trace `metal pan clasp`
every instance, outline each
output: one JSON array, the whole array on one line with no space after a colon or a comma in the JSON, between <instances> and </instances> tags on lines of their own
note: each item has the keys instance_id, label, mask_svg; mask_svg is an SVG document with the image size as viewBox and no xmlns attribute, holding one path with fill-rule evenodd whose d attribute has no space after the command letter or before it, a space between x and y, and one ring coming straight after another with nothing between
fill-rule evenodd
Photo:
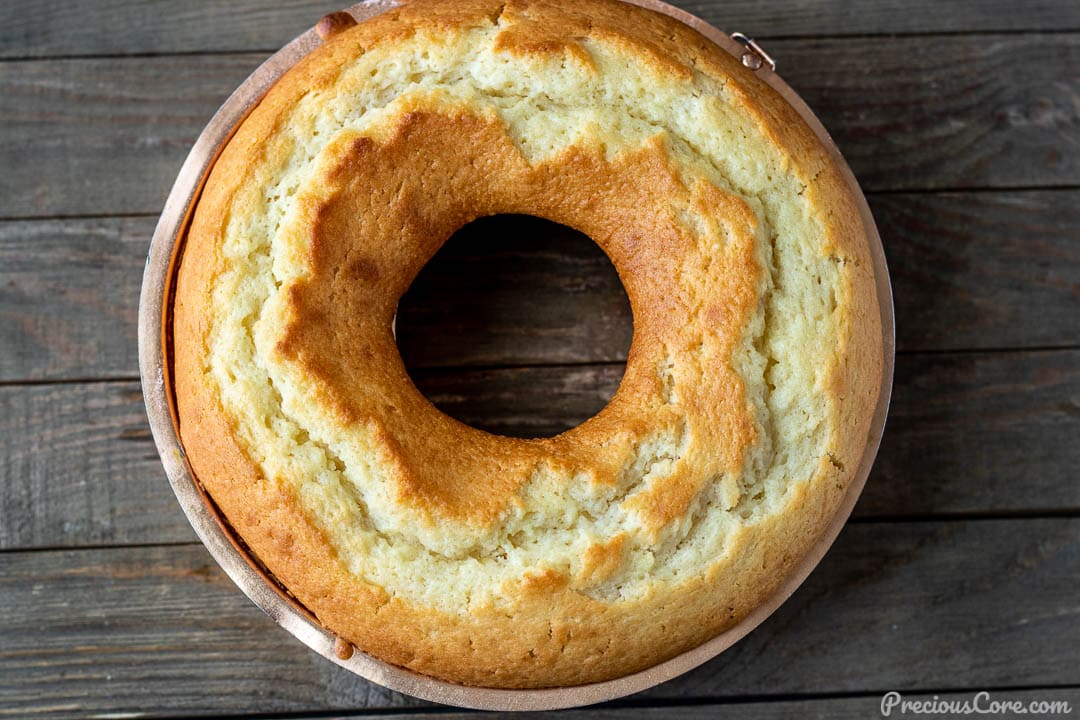
<instances>
[{"instance_id":1,"label":"metal pan clasp","mask_svg":"<svg viewBox=\"0 0 1080 720\"><path fill-rule=\"evenodd\" d=\"M776 68L776 62L755 40L739 32L733 32L730 37L744 47L744 51L741 57L741 61L744 66L752 70L757 71L766 64L769 66L770 70L775 72Z\"/></svg>"}]
</instances>

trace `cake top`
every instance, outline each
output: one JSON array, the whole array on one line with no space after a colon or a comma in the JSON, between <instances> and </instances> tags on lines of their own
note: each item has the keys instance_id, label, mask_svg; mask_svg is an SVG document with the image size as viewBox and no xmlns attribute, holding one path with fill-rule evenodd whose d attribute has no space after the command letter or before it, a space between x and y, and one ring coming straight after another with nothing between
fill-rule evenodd
<instances>
[{"instance_id":1,"label":"cake top","mask_svg":"<svg viewBox=\"0 0 1080 720\"><path fill-rule=\"evenodd\" d=\"M812 132L775 92L698 34L668 17L613 0L532 2L417 0L334 36L284 76L244 121L216 164L196 209L178 277L174 322L175 380L182 440L196 475L253 554L328 628L378 658L454 682L499 687L542 687L603 680L639 670L703 642L747 614L775 589L828 525L860 461L881 380L881 331L865 234L848 187ZM585 232L610 256L630 297L635 333L623 381L611 402L592 419L552 439L515 439L471 429L438 411L410 382L393 339L397 302L424 264L453 232L475 218L500 213L538 215Z\"/></svg>"}]
</instances>

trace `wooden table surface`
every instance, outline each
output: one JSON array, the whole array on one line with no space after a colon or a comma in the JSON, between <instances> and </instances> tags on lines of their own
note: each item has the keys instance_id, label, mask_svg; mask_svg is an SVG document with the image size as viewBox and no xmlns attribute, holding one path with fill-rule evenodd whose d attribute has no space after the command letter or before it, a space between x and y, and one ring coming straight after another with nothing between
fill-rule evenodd
<instances>
[{"instance_id":1,"label":"wooden table surface","mask_svg":"<svg viewBox=\"0 0 1080 720\"><path fill-rule=\"evenodd\" d=\"M1080 3L1073 0L908 0L685 0L679 4L720 27L753 35L779 60L779 70L829 127L866 190L886 246L896 298L899 355L893 403L882 451L853 518L814 575L772 618L731 650L689 674L649 691L573 717L876 717L883 692L965 699L982 689L1001 699L1066 699L1080 714ZM335 7L334 1L5 0L0 10L0 716L212 715L449 717L447 710L373 686L318 657L264 616L232 585L197 541L169 488L149 435L139 389L135 317L144 256L162 203L189 146L219 103L267 54ZM598 410L619 380L631 329L625 297L607 259L586 239L538 221L501 218L477 224L454 239L425 272L401 313L401 347L420 386L444 409L469 422L510 434L554 434Z\"/></svg>"}]
</instances>

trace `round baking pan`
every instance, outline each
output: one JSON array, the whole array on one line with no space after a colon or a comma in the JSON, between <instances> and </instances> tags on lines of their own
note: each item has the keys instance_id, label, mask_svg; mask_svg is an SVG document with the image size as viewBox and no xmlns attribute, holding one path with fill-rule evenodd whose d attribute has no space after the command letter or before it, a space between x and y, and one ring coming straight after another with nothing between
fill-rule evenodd
<instances>
[{"instance_id":1,"label":"round baking pan","mask_svg":"<svg viewBox=\"0 0 1080 720\"><path fill-rule=\"evenodd\" d=\"M864 485L877 452L891 395L895 340L892 294L883 249L871 213L854 177L832 139L810 109L775 73L776 63L756 42L738 33L725 34L696 17L658 0L624 0L668 15L688 25L732 55L772 87L799 113L837 163L857 200L872 259L884 338L882 384L865 449L848 491L826 531L771 596L737 624L698 647L645 670L609 681L579 686L544 689L496 689L453 684L391 665L358 651L321 626L311 613L287 593L249 554L191 472L180 439L170 379L172 283L193 209L212 165L236 128L276 80L322 41L315 28L305 32L269 58L233 92L203 130L182 167L163 210L149 250L140 299L138 336L142 387L152 433L170 483L195 532L224 571L251 600L290 633L318 653L366 679L393 690L448 705L491 710L538 710L571 707L601 702L639 692L684 673L718 655L756 627L796 590L822 558L846 521ZM397 5L393 0L368 0L344 10L360 22ZM329 16L319 29L332 29L335 24Z\"/></svg>"}]
</instances>

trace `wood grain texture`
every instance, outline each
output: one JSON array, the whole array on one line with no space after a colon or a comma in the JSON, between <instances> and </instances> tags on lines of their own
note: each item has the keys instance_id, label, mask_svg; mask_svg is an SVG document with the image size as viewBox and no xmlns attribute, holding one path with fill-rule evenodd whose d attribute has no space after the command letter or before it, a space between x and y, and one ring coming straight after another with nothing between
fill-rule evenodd
<instances>
[{"instance_id":1,"label":"wood grain texture","mask_svg":"<svg viewBox=\"0 0 1080 720\"><path fill-rule=\"evenodd\" d=\"M1080 102L1080 34L778 40L767 47L779 58L781 73L819 113L867 190L1080 185ZM258 54L0 62L0 168L1 217L158 213L187 150L220 102L265 56Z\"/></svg>"},{"instance_id":2,"label":"wood grain texture","mask_svg":"<svg viewBox=\"0 0 1080 720\"><path fill-rule=\"evenodd\" d=\"M0 387L0 548L190 541L194 539L165 477L148 429L138 383L127 382L13 387Z\"/></svg>"},{"instance_id":3,"label":"wood grain texture","mask_svg":"<svg viewBox=\"0 0 1080 720\"><path fill-rule=\"evenodd\" d=\"M226 2L211 0L187 0L180 2L165 0L76 0L72 2L43 2L35 0L6 0L0 7L0 58L24 58L28 57L182 53L225 51L273 51L304 31L314 26L322 16L350 5L349 0L294 0L284 3L273 0L233 0Z\"/></svg>"},{"instance_id":4,"label":"wood grain texture","mask_svg":"<svg viewBox=\"0 0 1080 720\"><path fill-rule=\"evenodd\" d=\"M874 469L855 512L860 516L889 516L976 512L1080 512L1080 487L1076 475L1080 458L1080 351L911 356L898 358L893 398L883 441Z\"/></svg>"},{"instance_id":5,"label":"wood grain texture","mask_svg":"<svg viewBox=\"0 0 1080 720\"><path fill-rule=\"evenodd\" d=\"M1032 512L1080 512L1080 485L1074 481L1080 462L1080 351L907 356L898 358L893 398L882 448L855 513L856 517L909 516L966 513ZM572 427L593 414L593 407L613 395L622 374L622 365L559 368L528 368L472 371L450 370L416 373L416 383L439 408L466 423L498 433L519 436L548 436Z\"/></svg>"},{"instance_id":6,"label":"wood grain texture","mask_svg":"<svg viewBox=\"0 0 1080 720\"><path fill-rule=\"evenodd\" d=\"M1080 512L1080 486L1074 480L1080 460L1080 351L900 357L891 413L882 450L855 514L863 518L975 513ZM0 549L10 549L185 541L194 538L169 488L147 429L136 382L0 387ZM623 368L613 365L485 370L431 370L415 374L419 386L443 410L468 423L508 435L548 436L581 422L614 393Z\"/></svg>"},{"instance_id":7,"label":"wood grain texture","mask_svg":"<svg viewBox=\"0 0 1080 720\"><path fill-rule=\"evenodd\" d=\"M529 713L529 720L670 720L674 717L684 720L784 720L788 718L802 720L864 720L881 717L882 693L873 693L861 697L811 698L784 701L760 699L750 702L735 701L677 706L629 706L625 703L617 702L603 706L565 711ZM1020 691L1001 690L989 692L988 697L978 699L978 708L990 708L994 702L1008 703L1017 702L1037 717L1045 716L1036 713L1045 706L1038 703L1067 703L1074 713L1080 705L1080 688L1046 688ZM902 693L901 700L914 702L975 703L978 690L964 692ZM461 720L478 717L474 712L419 711L394 713L395 720ZM383 714L362 712L330 716L355 720L386 718ZM514 720L522 715L511 713L485 713L482 717L488 720ZM900 716L900 706L890 712L892 717ZM943 717L961 717L944 713Z\"/></svg>"},{"instance_id":8,"label":"wood grain texture","mask_svg":"<svg viewBox=\"0 0 1080 720\"><path fill-rule=\"evenodd\" d=\"M549 437L576 426L596 413L614 394L623 375L624 364L616 363L605 365L560 366L466 370L450 369L415 371L412 376L418 388L443 412L465 423L494 433L516 437Z\"/></svg>"},{"instance_id":9,"label":"wood grain texture","mask_svg":"<svg viewBox=\"0 0 1080 720\"><path fill-rule=\"evenodd\" d=\"M1069 468L1080 467L1080 369L1080 351L912 356L899 358L892 404L884 441L873 472L855 512L857 517L908 516L962 513L1065 511L1080 512L1080 487ZM563 368L528 368L464 372L457 370L417 373L416 383L437 406L461 421L502 434L522 436L554 435L590 417L594 405L613 395L623 371L620 365Z\"/></svg>"},{"instance_id":10,"label":"wood grain texture","mask_svg":"<svg viewBox=\"0 0 1080 720\"><path fill-rule=\"evenodd\" d=\"M396 332L399 349L408 367L476 365L517 365L625 361L634 330L629 301L612 263L595 243L583 234L553 222L527 216L504 215L477 220L456 232L424 268L399 304Z\"/></svg>"},{"instance_id":11,"label":"wood grain texture","mask_svg":"<svg viewBox=\"0 0 1080 720\"><path fill-rule=\"evenodd\" d=\"M1080 190L993 193L898 194L873 196L870 201L886 245L894 288L900 351L1061 346L1080 345ZM633 326L624 293L610 263L596 245L571 230L537 220L497 218L470 226L449 242L424 271L402 303L398 323L399 346L410 367L616 362L624 360ZM154 217L0 221L0 381L135 377L138 372L135 341L139 284Z\"/></svg>"},{"instance_id":12,"label":"wood grain texture","mask_svg":"<svg viewBox=\"0 0 1080 720\"><path fill-rule=\"evenodd\" d=\"M851 525L805 585L765 624L726 653L689 674L635 697L641 701L926 689L938 687L946 677L951 687L1080 685L1074 650L1080 643L1080 603L1074 591L1080 579L1080 519ZM225 578L200 545L166 547L0 554L0 599L7 611L0 617L0 712L16 709L23 715L138 711L167 705L171 713L245 713L407 707L422 703L374 687L317 657L259 613Z\"/></svg>"},{"instance_id":13,"label":"wood grain texture","mask_svg":"<svg viewBox=\"0 0 1080 720\"><path fill-rule=\"evenodd\" d=\"M899 349L905 351L1080 345L1080 191L1010 193L877 195L869 200L885 245L894 294Z\"/></svg>"},{"instance_id":14,"label":"wood grain texture","mask_svg":"<svg viewBox=\"0 0 1080 720\"><path fill-rule=\"evenodd\" d=\"M928 0L878 0L871 2L856 0L797 0L780 3L766 3L749 0L673 0L673 4L695 14L724 31L741 31L749 35L767 39L783 36L845 36L857 34L888 35L907 33L934 33L1055 30L1080 29L1080 9L1055 0L1037 0L1021 6L1009 0L953 0L947 4Z\"/></svg>"},{"instance_id":15,"label":"wood grain texture","mask_svg":"<svg viewBox=\"0 0 1080 720\"><path fill-rule=\"evenodd\" d=\"M276 710L420 705L357 678L317 656L263 615L229 580L200 545L0 555L0 596L10 622L0 621L0 714L84 717L97 712L147 712L166 708L173 715L251 713Z\"/></svg>"},{"instance_id":16,"label":"wood grain texture","mask_svg":"<svg viewBox=\"0 0 1080 720\"><path fill-rule=\"evenodd\" d=\"M899 350L904 351L1074 346L1080 343L1080 190L871 195L870 203L885 245L895 297ZM409 366L516 365L625 360L633 325L622 287L600 250L579 234L544 221L507 217L479 221L454 237L431 261L400 304L397 339ZM514 248L503 246L512 237Z\"/></svg>"},{"instance_id":17,"label":"wood grain texture","mask_svg":"<svg viewBox=\"0 0 1080 720\"><path fill-rule=\"evenodd\" d=\"M779 72L821 116L869 193L893 274L901 355L885 443L852 521L811 579L764 625L724 655L682 678L609 708L535 715L539 718L879 718L880 695L889 689L964 700L981 688L1001 699L1065 699L1080 707L1080 483L1080 236L1080 3L1055 0L874 0L675 0L720 27L756 36L779 61ZM0 717L154 715L395 717L458 720L477 715L437 708L366 683L316 656L252 607L197 543L156 459L135 377L136 302L145 252L162 203L193 140L222 100L265 56L345 0L185 0L4 0L0 5L0 608ZM593 414L616 389L631 330L624 294L598 248L571 232L497 221L452 243L432 264L400 309L399 342L419 385L446 411L479 426L514 435L551 435Z\"/></svg>"},{"instance_id":18,"label":"wood grain texture","mask_svg":"<svg viewBox=\"0 0 1080 720\"><path fill-rule=\"evenodd\" d=\"M16 62L0 63L0 167L6 169L0 176L0 216L102 215L159 212L181 166L195 139L222 101L264 58L260 55L214 55L172 57Z\"/></svg>"},{"instance_id":19,"label":"wood grain texture","mask_svg":"<svg viewBox=\"0 0 1080 720\"><path fill-rule=\"evenodd\" d=\"M678 680L642 694L647 697L666 698L802 693L907 690L942 686L982 688L1047 684L1076 685L1080 679L1080 669L1071 660L1080 641L1080 601L1074 592L1080 577L1080 519L1039 520L849 525L820 566L794 596L758 630L721 657ZM1050 668L1043 663L1055 656L1073 667Z\"/></svg>"},{"instance_id":20,"label":"wood grain texture","mask_svg":"<svg viewBox=\"0 0 1080 720\"><path fill-rule=\"evenodd\" d=\"M225 3L208 0L189 0L180 3L163 0L81 0L66 3L37 0L8 0L0 5L0 58L229 51L271 51L314 24L322 15L350 4L345 0L302 0L282 4L271 0L235 0ZM1075 4L1056 0L1034 0L1021 6L1007 0L962 0L944 5L928 0L865 3L852 0L801 0L780 5L749 0L675 0L675 4L724 29L760 36L880 34L1080 29L1080 11Z\"/></svg>"},{"instance_id":21,"label":"wood grain texture","mask_svg":"<svg viewBox=\"0 0 1080 720\"><path fill-rule=\"evenodd\" d=\"M1080 34L1001 35L882 39L856 38L843 41L778 41L765 47L779 60L778 73L799 92L828 128L865 190L927 189L1077 185L1080 178L1080 38Z\"/></svg>"},{"instance_id":22,"label":"wood grain texture","mask_svg":"<svg viewBox=\"0 0 1080 720\"><path fill-rule=\"evenodd\" d=\"M137 309L144 261L154 223L152 218L119 218L70 221L0 222L0 337L4 340L0 355L0 380L131 377L138 375L137 340Z\"/></svg>"}]
</instances>

